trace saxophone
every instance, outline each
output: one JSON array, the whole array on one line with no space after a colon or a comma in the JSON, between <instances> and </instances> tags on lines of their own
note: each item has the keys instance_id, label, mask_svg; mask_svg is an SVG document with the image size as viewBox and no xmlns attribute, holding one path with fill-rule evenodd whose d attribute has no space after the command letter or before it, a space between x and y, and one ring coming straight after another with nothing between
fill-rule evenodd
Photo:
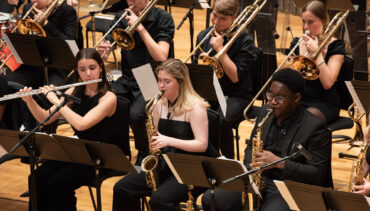
<instances>
[{"instance_id":1,"label":"saxophone","mask_svg":"<svg viewBox=\"0 0 370 211\"><path fill-rule=\"evenodd\" d=\"M349 192L353 192L354 190L351 188L355 185L362 185L363 183L364 174L363 170L365 162L365 158L368 146L368 142L367 140L365 145L364 143L363 146L361 148L360 153L356 159L353 162L350 178L349 185Z\"/></svg>"},{"instance_id":2,"label":"saxophone","mask_svg":"<svg viewBox=\"0 0 370 211\"><path fill-rule=\"evenodd\" d=\"M158 157L161 153L160 149L153 151L152 149L150 143L149 146L150 155L146 156L143 160L141 164L141 168L145 173L146 182L148 186L152 188L154 193L156 191L159 184L159 178L158 165L159 161ZM156 135L157 131L154 125L152 113L155 106L158 102L163 94L163 92L159 92L155 97L150 100L146 106L145 111L147 116L146 127L148 139L149 143L150 141L152 136Z\"/></svg>"},{"instance_id":3,"label":"saxophone","mask_svg":"<svg viewBox=\"0 0 370 211\"><path fill-rule=\"evenodd\" d=\"M266 115L259 123L256 129L256 138L253 138L252 142L252 146L251 163L255 162L256 153L258 152L262 152L263 150L263 143L261 137L261 130L267 119L269 118L273 111L272 109L268 109L267 111L268 111ZM259 210L260 206L260 199L258 196L251 194L253 193L248 193L249 205L249 210L253 210L253 207L256 207L256 210ZM252 178L254 183L255 183L258 188L259 192L261 192L262 188L262 173L263 172L259 171L253 175ZM254 167L257 168L259 167Z\"/></svg>"},{"instance_id":4,"label":"saxophone","mask_svg":"<svg viewBox=\"0 0 370 211\"><path fill-rule=\"evenodd\" d=\"M199 210L196 207L196 205L194 201L194 197L192 195L192 191L194 188L194 186L192 185L188 185L188 198L187 202L181 202L180 205L180 210L183 211L192 211Z\"/></svg>"}]
</instances>

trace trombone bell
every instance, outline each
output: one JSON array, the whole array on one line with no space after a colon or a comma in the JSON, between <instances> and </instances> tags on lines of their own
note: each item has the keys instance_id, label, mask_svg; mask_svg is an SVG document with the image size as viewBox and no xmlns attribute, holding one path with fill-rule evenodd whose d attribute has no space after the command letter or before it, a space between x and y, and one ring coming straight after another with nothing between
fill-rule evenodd
<instances>
[{"instance_id":1,"label":"trombone bell","mask_svg":"<svg viewBox=\"0 0 370 211\"><path fill-rule=\"evenodd\" d=\"M201 60L203 64L208 65L210 65L213 69L216 74L217 78L222 78L224 74L223 68L222 67L220 63L216 58L205 55L203 55L199 57L199 60Z\"/></svg>"},{"instance_id":2,"label":"trombone bell","mask_svg":"<svg viewBox=\"0 0 370 211\"><path fill-rule=\"evenodd\" d=\"M319 78L320 72L315 62L311 59L305 56L297 56L293 58L293 64L292 62L293 69L297 71L302 74L303 77L308 80L317 80L315 79Z\"/></svg>"},{"instance_id":3,"label":"trombone bell","mask_svg":"<svg viewBox=\"0 0 370 211\"><path fill-rule=\"evenodd\" d=\"M124 30L125 29L118 28L114 30L113 29L112 35L114 40L116 44L123 48L125 50L132 50L135 46L135 41L131 34Z\"/></svg>"}]
</instances>

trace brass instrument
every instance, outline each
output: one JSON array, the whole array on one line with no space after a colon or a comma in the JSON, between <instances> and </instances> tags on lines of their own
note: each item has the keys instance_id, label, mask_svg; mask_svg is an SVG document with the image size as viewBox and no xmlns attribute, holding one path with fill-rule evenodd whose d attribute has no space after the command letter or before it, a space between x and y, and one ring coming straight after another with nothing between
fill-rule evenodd
<instances>
[{"instance_id":1,"label":"brass instrument","mask_svg":"<svg viewBox=\"0 0 370 211\"><path fill-rule=\"evenodd\" d=\"M349 185L349 192L353 192L354 190L351 188L355 185L361 185L363 184L364 172L363 173L365 162L365 158L368 146L368 140L364 140L364 143L362 147L361 148L360 153L358 156L358 158L353 161L350 178Z\"/></svg>"},{"instance_id":2,"label":"brass instrument","mask_svg":"<svg viewBox=\"0 0 370 211\"><path fill-rule=\"evenodd\" d=\"M142 23L152 8L159 0L151 0L148 4L142 11L142 12L135 22L130 26L129 26L125 29L118 28L114 30L113 29L112 35L115 42L113 43L115 43L125 50L132 50L135 46L135 41L133 37L134 32L135 32L137 27Z\"/></svg>"},{"instance_id":3,"label":"brass instrument","mask_svg":"<svg viewBox=\"0 0 370 211\"><path fill-rule=\"evenodd\" d=\"M294 69L302 74L305 79L312 80L316 80L319 76L320 72L315 62L320 53L329 42L331 38L339 28L342 24L348 15L349 14L349 10L345 11L347 12L340 11L342 12L338 12L325 29L323 35L325 38L324 40L315 52L314 51L310 57L302 56L297 56L293 58L293 62L292 65L293 69Z\"/></svg>"},{"instance_id":4,"label":"brass instrument","mask_svg":"<svg viewBox=\"0 0 370 211\"><path fill-rule=\"evenodd\" d=\"M260 0L256 0L253 4L246 7L229 28L227 32L232 33L232 32L236 27L237 29L236 31L227 43L217 54L212 57L205 55L200 58L205 64L210 65L212 66L218 78L222 78L224 73L223 69L220 63L220 57L225 54L232 45L236 40L240 34L244 31L247 26L255 17L266 3L266 0L262 0L264 1L259 5Z\"/></svg>"},{"instance_id":5,"label":"brass instrument","mask_svg":"<svg viewBox=\"0 0 370 211\"><path fill-rule=\"evenodd\" d=\"M217 25L213 25L210 30L198 44L193 50L185 61L184 63L185 63L195 54L198 49L202 51L203 53L204 51L201 47L202 44L211 36L215 29L215 26ZM209 54L212 49L211 50L206 53Z\"/></svg>"},{"instance_id":6,"label":"brass instrument","mask_svg":"<svg viewBox=\"0 0 370 211\"><path fill-rule=\"evenodd\" d=\"M352 104L351 104L347 110L348 114L348 115L354 123L355 127L355 133L354 137L350 140L349 145L350 143L350 150L352 147L359 146L355 144L358 143L363 142L364 138L364 133L363 135L362 127L360 122L361 118L366 114L364 113L360 113L358 108L354 103Z\"/></svg>"},{"instance_id":7,"label":"brass instrument","mask_svg":"<svg viewBox=\"0 0 370 211\"><path fill-rule=\"evenodd\" d=\"M193 206L195 206L194 197L192 195L192 191L194 188L194 186L192 185L188 185L188 198L187 202L181 202L180 205L180 210L185 211L195 211L195 207Z\"/></svg>"},{"instance_id":8,"label":"brass instrument","mask_svg":"<svg viewBox=\"0 0 370 211\"><path fill-rule=\"evenodd\" d=\"M153 151L151 147L150 143L149 144L150 155L146 156L143 160L141 164L141 167L145 174L146 181L148 186L152 188L154 193L156 191L158 186L159 186L159 171L158 167L159 165L159 161L158 157L161 153L160 149L155 150ZM147 117L146 126L147 134L149 142L150 142L152 135L153 136L157 134L157 131L154 125L153 120L152 113L155 106L161 98L163 94L163 92L161 92L156 95L156 97L151 99L146 106L145 110Z\"/></svg>"},{"instance_id":9,"label":"brass instrument","mask_svg":"<svg viewBox=\"0 0 370 211\"><path fill-rule=\"evenodd\" d=\"M267 87L271 81L274 74L282 68L286 61L293 55L295 50L303 40L303 37L301 37L298 41L297 43L291 50L282 62L276 69L262 87L259 91L251 101L245 109L243 113L245 119L251 122L253 122L256 120L252 120L248 118L247 113L253 105L254 103L257 99L263 92ZM304 34L306 35L310 33L310 32L308 29Z\"/></svg>"},{"instance_id":10,"label":"brass instrument","mask_svg":"<svg viewBox=\"0 0 370 211\"><path fill-rule=\"evenodd\" d=\"M4 96L0 98L0 102L3 101L19 98L26 96L39 94L42 93L40 89L36 89L38 90L33 90L29 92L23 93L17 93L5 95ZM94 80L88 81L75 83L62 86L56 87L55 87L53 91L63 90L68 88L80 86L89 84L93 83L97 83L102 81L102 79L96 79L98 80Z\"/></svg>"},{"instance_id":11,"label":"brass instrument","mask_svg":"<svg viewBox=\"0 0 370 211\"><path fill-rule=\"evenodd\" d=\"M35 20L27 19L21 19L17 25L18 32L22 34L31 34L41 36L46 36L46 32L44 31L43 26L47 24L47 18L53 13L55 9L61 5L64 1L65 0L54 0L48 7L43 14L36 19Z\"/></svg>"},{"instance_id":12,"label":"brass instrument","mask_svg":"<svg viewBox=\"0 0 370 211\"><path fill-rule=\"evenodd\" d=\"M270 116L273 112L272 108L267 110L268 111L265 117L261 120L257 126L256 131L256 138L253 138L251 146L252 148L251 159L251 163L255 163L255 157L257 152L262 152L263 150L263 144L261 134L261 130L266 121ZM258 211L260 207L260 198L256 195L252 195L252 193L248 193L249 203L249 207L251 211L253 207L254 209L254 204L257 208ZM262 171L259 171L253 175L252 176L253 182L255 183L259 190L260 193L262 189ZM257 166L253 169L258 168Z\"/></svg>"}]
</instances>

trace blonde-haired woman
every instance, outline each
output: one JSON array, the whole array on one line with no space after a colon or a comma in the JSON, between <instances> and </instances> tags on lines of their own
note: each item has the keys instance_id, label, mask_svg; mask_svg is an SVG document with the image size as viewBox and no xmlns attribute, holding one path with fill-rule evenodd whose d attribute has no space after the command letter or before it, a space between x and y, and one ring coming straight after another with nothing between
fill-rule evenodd
<instances>
[{"instance_id":1,"label":"blonde-haired woman","mask_svg":"<svg viewBox=\"0 0 370 211\"><path fill-rule=\"evenodd\" d=\"M178 59L169 59L156 68L156 72L158 77L158 89L163 92L163 96L154 108L153 113L153 118L154 124L158 131L157 135L152 137L150 141L152 150L160 149L164 153L170 152L203 155L210 155L207 153L208 141L208 128L207 109L208 105L194 90L191 84L187 66ZM156 192L152 193L152 189L147 186L144 173L128 175L115 184L113 202L113 210L140 210L139 199L144 196L151 196L150 205L152 210L176 210L179 203L187 200L187 186L178 183L174 176L166 165L163 159L160 159L160 184ZM195 193L202 191L200 188L195 188Z\"/></svg>"}]
</instances>

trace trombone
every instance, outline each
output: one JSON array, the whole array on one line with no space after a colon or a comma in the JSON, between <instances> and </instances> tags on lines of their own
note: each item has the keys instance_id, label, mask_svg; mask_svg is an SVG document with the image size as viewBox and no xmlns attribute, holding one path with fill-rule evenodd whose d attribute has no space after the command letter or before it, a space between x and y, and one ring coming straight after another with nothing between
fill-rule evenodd
<instances>
[{"instance_id":1,"label":"trombone","mask_svg":"<svg viewBox=\"0 0 370 211\"><path fill-rule=\"evenodd\" d=\"M224 74L224 72L220 62L220 57L225 54L232 45L247 26L257 15L262 8L266 3L266 0L262 0L264 1L259 5L259 4L261 0L256 0L253 4L246 7L236 19L229 28L226 33L226 35L231 34L233 34L231 38L227 43L217 54L212 57L208 56L209 55L201 56L200 58L205 64L210 65L212 66L218 78L222 78ZM234 29L236 29L237 27L237 31L234 33L232 33Z\"/></svg>"},{"instance_id":2,"label":"trombone","mask_svg":"<svg viewBox=\"0 0 370 211\"><path fill-rule=\"evenodd\" d=\"M151 0L147 6L142 10L142 12L135 22L130 26L129 26L125 29L118 28L114 30L113 30L112 34L114 41L113 45L116 44L118 45L125 50L132 50L135 46L135 41L133 37L134 32L135 32L137 27L142 23L152 8L159 0Z\"/></svg>"},{"instance_id":3,"label":"trombone","mask_svg":"<svg viewBox=\"0 0 370 211\"><path fill-rule=\"evenodd\" d=\"M251 101L245 109L243 113L245 119L251 122L254 122L254 120L249 119L247 115L247 113L257 99L267 87L270 82L271 82L272 78L273 75L282 68L286 61L293 55L295 50L303 40L303 35L298 41L297 43L291 50L282 62L272 74L259 91ZM308 31L307 29L304 34L306 35L310 33L309 29Z\"/></svg>"},{"instance_id":4,"label":"trombone","mask_svg":"<svg viewBox=\"0 0 370 211\"><path fill-rule=\"evenodd\" d=\"M325 29L323 35L324 33L325 38L324 40L315 52L314 51L310 57L302 56L297 56L293 58L293 62L292 65L293 69L294 69L302 74L305 79L310 80L316 80L319 76L320 72L315 62L320 53L329 42L331 38L339 28L342 24L348 15L349 14L349 10L345 11L347 12L340 11L342 12L338 12Z\"/></svg>"}]
</instances>

